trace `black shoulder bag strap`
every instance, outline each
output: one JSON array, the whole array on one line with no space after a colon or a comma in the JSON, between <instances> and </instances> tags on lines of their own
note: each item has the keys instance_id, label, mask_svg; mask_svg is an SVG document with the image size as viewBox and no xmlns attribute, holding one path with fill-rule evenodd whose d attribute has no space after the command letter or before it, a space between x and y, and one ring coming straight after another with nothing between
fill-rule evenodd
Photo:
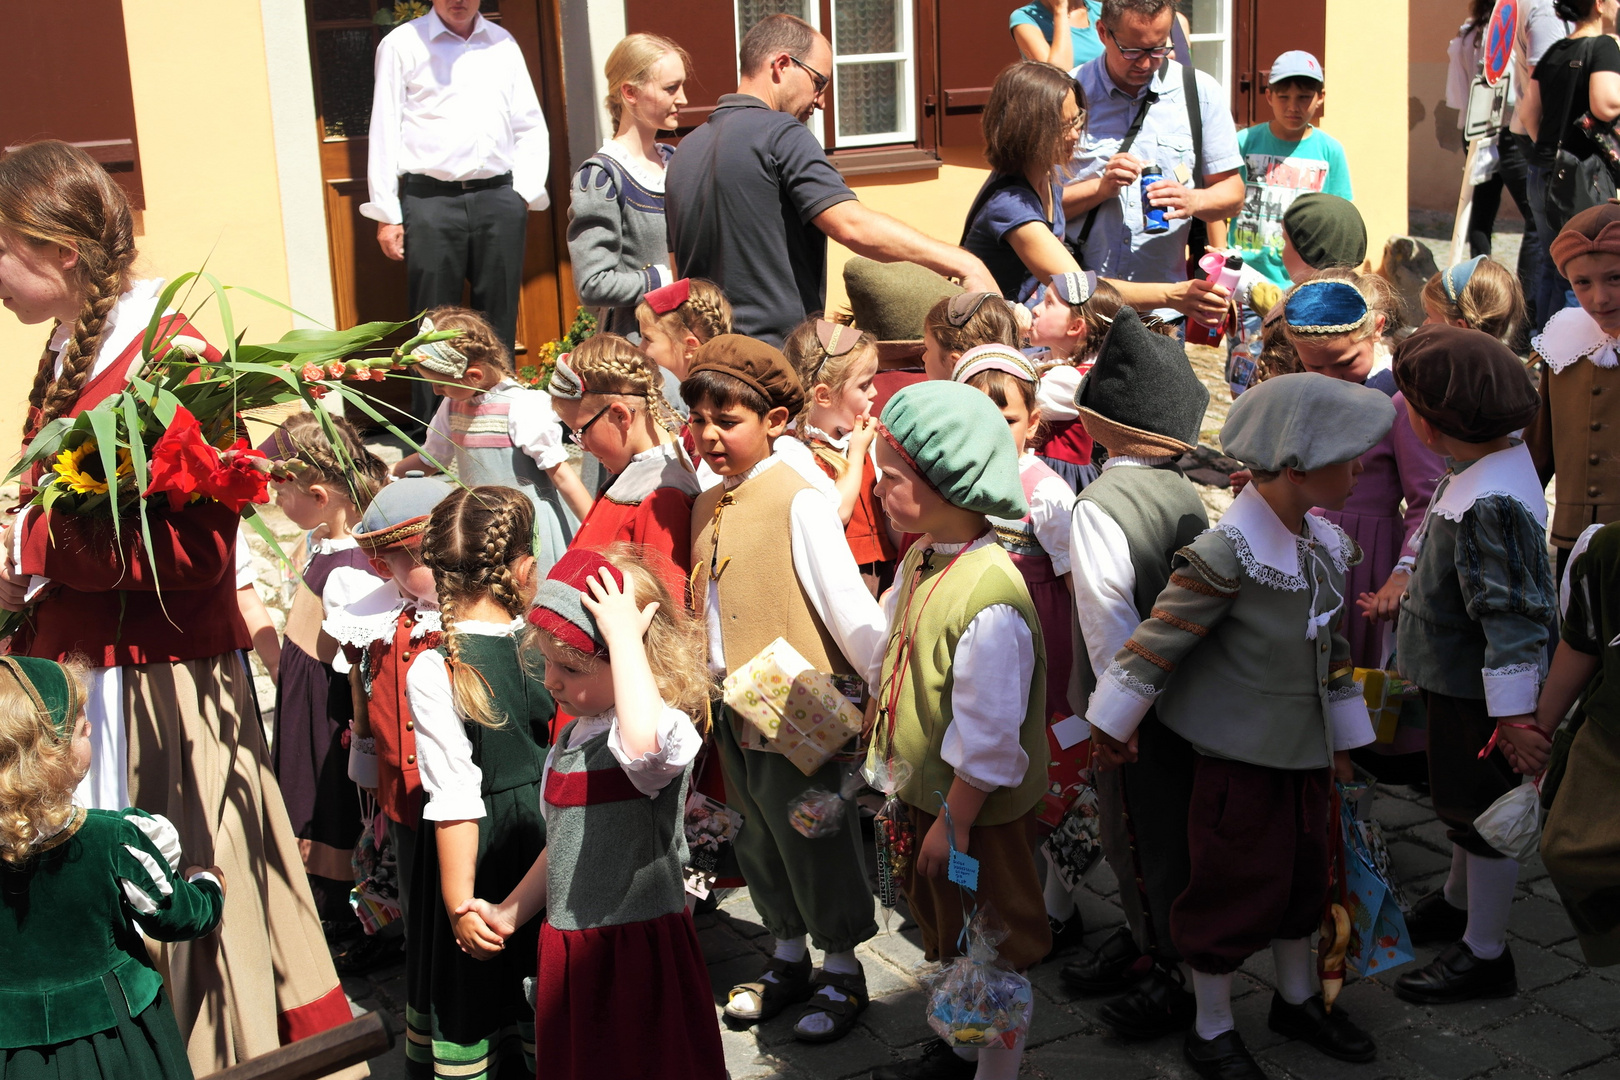
<instances>
[{"instance_id":1,"label":"black shoulder bag strap","mask_svg":"<svg viewBox=\"0 0 1620 1080\"><path fill-rule=\"evenodd\" d=\"M1196 74L1186 37L1179 17L1172 20L1172 34L1176 60L1182 69L1184 95L1195 156L1194 174L1188 187L1203 187L1206 173L1203 139L1201 104L1197 88ZM1206 223L1194 216L1190 221L1189 238L1189 266L1194 266L1208 249L1208 228Z\"/></svg>"},{"instance_id":2,"label":"black shoulder bag strap","mask_svg":"<svg viewBox=\"0 0 1620 1080\"><path fill-rule=\"evenodd\" d=\"M1558 156L1563 150L1565 139L1576 118L1570 115L1573 109L1577 87L1581 72L1585 69L1590 58L1592 44L1596 38L1583 39L1578 57L1568 62L1568 66L1574 70L1565 103L1564 115L1553 157L1555 167Z\"/></svg>"},{"instance_id":3,"label":"black shoulder bag strap","mask_svg":"<svg viewBox=\"0 0 1620 1080\"><path fill-rule=\"evenodd\" d=\"M1141 104L1119 147L1114 151L1115 155L1127 152L1139 133L1149 109L1158 101L1158 94L1150 88L1145 94ZM1071 250L1083 267L1082 254L1102 204L1100 203L1090 210L1078 238L1071 246ZM1167 57L1155 77L1156 81L1163 77L1168 68L1169 58Z\"/></svg>"}]
</instances>

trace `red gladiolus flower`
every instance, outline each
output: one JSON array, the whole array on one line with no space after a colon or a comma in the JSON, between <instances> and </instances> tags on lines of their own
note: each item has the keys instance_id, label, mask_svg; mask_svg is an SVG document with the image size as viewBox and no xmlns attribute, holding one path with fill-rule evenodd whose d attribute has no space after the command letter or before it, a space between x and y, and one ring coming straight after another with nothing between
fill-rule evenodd
<instances>
[{"instance_id":1,"label":"red gladiolus flower","mask_svg":"<svg viewBox=\"0 0 1620 1080\"><path fill-rule=\"evenodd\" d=\"M331 379L341 379L344 375L346 369L343 361L332 361L326 365L326 372Z\"/></svg>"},{"instance_id":2,"label":"red gladiolus flower","mask_svg":"<svg viewBox=\"0 0 1620 1080\"><path fill-rule=\"evenodd\" d=\"M159 492L167 493L171 510L178 510L194 494L199 492L218 465L219 455L203 438L198 422L188 410L180 406L168 427L153 447L151 457L151 482L144 495L149 497Z\"/></svg>"},{"instance_id":3,"label":"red gladiolus flower","mask_svg":"<svg viewBox=\"0 0 1620 1080\"><path fill-rule=\"evenodd\" d=\"M322 380L326 377L324 370L318 365L313 363L309 363L304 365L300 371L300 378L307 382L314 382Z\"/></svg>"},{"instance_id":4,"label":"red gladiolus flower","mask_svg":"<svg viewBox=\"0 0 1620 1080\"><path fill-rule=\"evenodd\" d=\"M216 467L211 471L202 493L215 499L238 514L244 505L251 503L261 504L269 501L268 487L269 475L254 464L255 459L266 459L266 454L251 448L246 439L238 439L220 459Z\"/></svg>"}]
</instances>

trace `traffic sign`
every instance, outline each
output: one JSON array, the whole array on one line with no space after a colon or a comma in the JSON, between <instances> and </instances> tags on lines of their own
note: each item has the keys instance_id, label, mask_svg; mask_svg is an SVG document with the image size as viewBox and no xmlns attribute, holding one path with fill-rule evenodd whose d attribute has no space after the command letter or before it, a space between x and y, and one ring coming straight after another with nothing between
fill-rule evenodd
<instances>
[{"instance_id":1,"label":"traffic sign","mask_svg":"<svg viewBox=\"0 0 1620 1080\"><path fill-rule=\"evenodd\" d=\"M1483 76L1487 84L1494 87L1505 77L1510 65L1519 16L1520 0L1497 0L1488 24L1483 61Z\"/></svg>"}]
</instances>

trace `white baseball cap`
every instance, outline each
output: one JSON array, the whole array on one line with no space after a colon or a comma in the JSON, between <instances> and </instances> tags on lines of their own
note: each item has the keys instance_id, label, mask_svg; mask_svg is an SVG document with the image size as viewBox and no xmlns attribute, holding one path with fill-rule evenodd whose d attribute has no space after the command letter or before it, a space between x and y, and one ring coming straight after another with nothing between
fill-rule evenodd
<instances>
[{"instance_id":1,"label":"white baseball cap","mask_svg":"<svg viewBox=\"0 0 1620 1080\"><path fill-rule=\"evenodd\" d=\"M1325 84L1324 72L1321 64L1315 56L1303 50L1292 50L1279 55L1271 66L1268 75L1268 85L1274 85L1288 78L1303 77Z\"/></svg>"}]
</instances>

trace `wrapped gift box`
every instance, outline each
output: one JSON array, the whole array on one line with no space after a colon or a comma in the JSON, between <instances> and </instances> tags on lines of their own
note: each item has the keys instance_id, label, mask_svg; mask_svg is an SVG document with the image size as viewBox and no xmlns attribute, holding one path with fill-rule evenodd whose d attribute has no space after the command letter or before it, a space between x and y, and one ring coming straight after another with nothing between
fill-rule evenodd
<instances>
[{"instance_id":1,"label":"wrapped gift box","mask_svg":"<svg viewBox=\"0 0 1620 1080\"><path fill-rule=\"evenodd\" d=\"M1353 673L1353 680L1361 686L1375 734L1375 741L1380 744L1389 744L1394 740L1401 716L1403 705L1410 699L1418 697L1417 687L1393 672L1380 669L1356 668Z\"/></svg>"},{"instance_id":2,"label":"wrapped gift box","mask_svg":"<svg viewBox=\"0 0 1620 1080\"><path fill-rule=\"evenodd\" d=\"M783 754L807 775L812 775L863 730L862 713L846 698L830 675L819 672L783 639L777 639L723 681L723 700L745 720L739 741L744 748L766 750Z\"/></svg>"}]
</instances>

